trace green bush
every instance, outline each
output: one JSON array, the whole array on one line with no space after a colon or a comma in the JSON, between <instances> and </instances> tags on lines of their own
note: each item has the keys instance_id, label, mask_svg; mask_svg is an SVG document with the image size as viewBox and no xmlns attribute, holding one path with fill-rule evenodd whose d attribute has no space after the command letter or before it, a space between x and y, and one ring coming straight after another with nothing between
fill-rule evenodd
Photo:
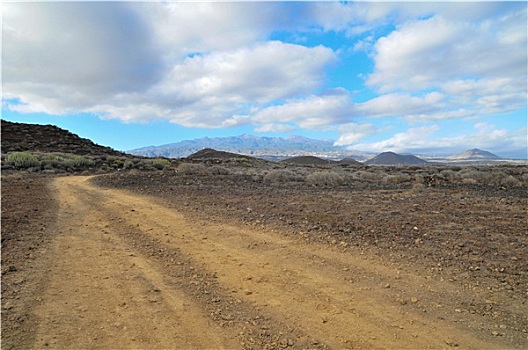
<instances>
[{"instance_id":1,"label":"green bush","mask_svg":"<svg viewBox=\"0 0 528 350\"><path fill-rule=\"evenodd\" d=\"M94 165L95 163L92 159L78 155L73 154L69 159L65 160L67 164L73 167L89 167Z\"/></svg>"},{"instance_id":2,"label":"green bush","mask_svg":"<svg viewBox=\"0 0 528 350\"><path fill-rule=\"evenodd\" d=\"M160 170L165 170L163 169L168 168L171 166L171 162L169 160L161 158L157 158L152 160L152 166L157 169Z\"/></svg>"},{"instance_id":3,"label":"green bush","mask_svg":"<svg viewBox=\"0 0 528 350\"><path fill-rule=\"evenodd\" d=\"M130 160L125 160L127 161L124 161L123 165L123 169L129 169L134 167L134 162Z\"/></svg>"},{"instance_id":4,"label":"green bush","mask_svg":"<svg viewBox=\"0 0 528 350\"><path fill-rule=\"evenodd\" d=\"M40 167L40 162L36 156L30 153L26 152L14 152L9 154L8 154L5 161L7 165L10 165L20 169L24 169L36 167Z\"/></svg>"}]
</instances>

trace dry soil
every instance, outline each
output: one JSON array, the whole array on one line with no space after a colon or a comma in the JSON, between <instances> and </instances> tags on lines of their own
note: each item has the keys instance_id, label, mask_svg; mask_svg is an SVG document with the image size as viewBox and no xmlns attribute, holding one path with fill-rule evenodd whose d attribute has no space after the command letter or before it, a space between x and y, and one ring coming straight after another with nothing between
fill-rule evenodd
<instances>
[{"instance_id":1,"label":"dry soil","mask_svg":"<svg viewBox=\"0 0 528 350\"><path fill-rule=\"evenodd\" d=\"M175 202L147 191L143 194L94 184L90 177L71 176L67 177L13 177L2 180L2 349L34 348L165 349L202 349L330 348L337 349L438 349L456 347L467 349L527 348L528 310L525 267L526 252L511 246L506 251L515 253L504 260L504 266L514 266L503 282L495 280L505 271L493 271L477 260L465 273L478 275L463 280L455 266L429 265L431 258L408 260L410 249L423 249L428 236L420 222L409 229L411 244L402 255L393 254L398 241L390 248L382 244L373 250L340 238L311 239L312 234L327 237L311 222L309 232L296 226L295 215L285 212L284 225L263 222L266 218L263 213L248 221L240 217L238 209L254 216L258 203L239 202L235 211L226 193L226 202L210 191L190 204L174 193ZM526 217L526 199L508 199L516 205L494 203L490 215L508 217L504 235L513 230L516 244L526 244L522 223ZM403 198L405 192L384 192L377 194L383 198ZM226 210L209 210L204 203L217 200ZM462 262L475 256L461 243ZM170 189L160 181L155 191L170 193ZM442 227L449 231L450 220L443 218ZM465 224L456 218L451 221L459 229ZM386 215L398 216L399 210L392 202L393 212ZM365 227L355 227L354 231L363 232ZM441 249L432 243L430 250ZM429 230L428 235L440 234ZM348 199L335 197L332 201Z\"/></svg>"}]
</instances>

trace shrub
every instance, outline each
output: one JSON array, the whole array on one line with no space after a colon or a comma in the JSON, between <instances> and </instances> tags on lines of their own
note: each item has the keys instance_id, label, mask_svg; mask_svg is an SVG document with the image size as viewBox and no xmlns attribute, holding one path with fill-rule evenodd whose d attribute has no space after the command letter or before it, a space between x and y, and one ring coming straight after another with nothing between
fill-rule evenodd
<instances>
[{"instance_id":1,"label":"shrub","mask_svg":"<svg viewBox=\"0 0 528 350\"><path fill-rule=\"evenodd\" d=\"M412 177L408 174L402 173L397 173L399 174L390 175L386 175L383 179L384 182L389 183L395 184L399 184L411 181Z\"/></svg>"},{"instance_id":2,"label":"shrub","mask_svg":"<svg viewBox=\"0 0 528 350\"><path fill-rule=\"evenodd\" d=\"M358 171L353 174L353 178L360 181L373 183L380 182L382 177L382 175L377 173L366 171Z\"/></svg>"},{"instance_id":3,"label":"shrub","mask_svg":"<svg viewBox=\"0 0 528 350\"><path fill-rule=\"evenodd\" d=\"M183 163L178 166L177 171L182 174L187 175L193 175L202 176L207 175L209 174L208 170L203 164Z\"/></svg>"},{"instance_id":4,"label":"shrub","mask_svg":"<svg viewBox=\"0 0 528 350\"><path fill-rule=\"evenodd\" d=\"M461 176L462 180L463 183L468 184L478 184L476 183L485 184L486 180L485 175L485 173L481 172L477 170L469 170L471 171L463 172Z\"/></svg>"},{"instance_id":5,"label":"shrub","mask_svg":"<svg viewBox=\"0 0 528 350\"><path fill-rule=\"evenodd\" d=\"M73 167L89 167L94 165L95 163L93 159L85 157L78 155L73 155L65 162L69 165Z\"/></svg>"},{"instance_id":6,"label":"shrub","mask_svg":"<svg viewBox=\"0 0 528 350\"><path fill-rule=\"evenodd\" d=\"M6 160L6 164L13 166L20 169L25 169L35 167L40 167L40 162L36 156L30 153L26 152L14 152L7 155Z\"/></svg>"},{"instance_id":7,"label":"shrub","mask_svg":"<svg viewBox=\"0 0 528 350\"><path fill-rule=\"evenodd\" d=\"M528 173L523 173L525 174L522 174L521 178L522 182L523 182L527 184L528 184Z\"/></svg>"},{"instance_id":8,"label":"shrub","mask_svg":"<svg viewBox=\"0 0 528 350\"><path fill-rule=\"evenodd\" d=\"M426 187L423 183L415 182L412 186L411 191L412 189L412 192L418 193L423 191L427 188Z\"/></svg>"},{"instance_id":9,"label":"shrub","mask_svg":"<svg viewBox=\"0 0 528 350\"><path fill-rule=\"evenodd\" d=\"M508 176L503 179L502 178L501 184L502 186L510 188L511 187L518 187L522 186L522 183L518 179L511 175L508 175Z\"/></svg>"},{"instance_id":10,"label":"shrub","mask_svg":"<svg viewBox=\"0 0 528 350\"><path fill-rule=\"evenodd\" d=\"M311 174L306 177L306 182L313 185L318 186L332 186L341 185L345 182L345 178L337 172L329 171L322 171L320 172L315 172Z\"/></svg>"},{"instance_id":11,"label":"shrub","mask_svg":"<svg viewBox=\"0 0 528 350\"><path fill-rule=\"evenodd\" d=\"M462 183L465 184L473 185L478 184L478 181L474 178L469 177L465 177L462 179Z\"/></svg>"},{"instance_id":12,"label":"shrub","mask_svg":"<svg viewBox=\"0 0 528 350\"><path fill-rule=\"evenodd\" d=\"M440 175L444 178L446 182L451 183L457 182L458 179L460 179L460 175L456 172L453 170L449 170L442 170L440 173Z\"/></svg>"},{"instance_id":13,"label":"shrub","mask_svg":"<svg viewBox=\"0 0 528 350\"><path fill-rule=\"evenodd\" d=\"M229 169L226 168L221 166L213 166L212 168L211 166L211 171L212 175L229 175L230 173Z\"/></svg>"},{"instance_id":14,"label":"shrub","mask_svg":"<svg viewBox=\"0 0 528 350\"><path fill-rule=\"evenodd\" d=\"M273 170L268 173L263 177L263 181L269 183L279 183L298 182L303 181L303 177L291 171L282 169L278 169L280 170Z\"/></svg>"},{"instance_id":15,"label":"shrub","mask_svg":"<svg viewBox=\"0 0 528 350\"><path fill-rule=\"evenodd\" d=\"M163 169L168 168L171 166L171 162L169 160L162 158L157 158L153 160L152 159L152 163L153 167L159 170L165 170Z\"/></svg>"},{"instance_id":16,"label":"shrub","mask_svg":"<svg viewBox=\"0 0 528 350\"><path fill-rule=\"evenodd\" d=\"M504 172L500 171L492 171L485 174L485 184L492 185L502 185L502 182L507 176Z\"/></svg>"},{"instance_id":17,"label":"shrub","mask_svg":"<svg viewBox=\"0 0 528 350\"><path fill-rule=\"evenodd\" d=\"M126 160L123 164L123 169L129 169L133 167L134 166L134 162L130 161L131 160Z\"/></svg>"},{"instance_id":18,"label":"shrub","mask_svg":"<svg viewBox=\"0 0 528 350\"><path fill-rule=\"evenodd\" d=\"M417 184L422 184L423 186L424 182L424 176L420 174L415 174L414 177L414 183Z\"/></svg>"}]
</instances>

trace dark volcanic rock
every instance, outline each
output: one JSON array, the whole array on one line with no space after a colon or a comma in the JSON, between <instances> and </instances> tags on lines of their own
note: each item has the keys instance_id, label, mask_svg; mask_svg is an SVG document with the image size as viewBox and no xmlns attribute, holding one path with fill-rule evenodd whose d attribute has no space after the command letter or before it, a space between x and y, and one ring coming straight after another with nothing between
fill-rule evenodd
<instances>
[{"instance_id":1,"label":"dark volcanic rock","mask_svg":"<svg viewBox=\"0 0 528 350\"><path fill-rule=\"evenodd\" d=\"M333 161L327 160L313 156L296 156L298 157L287 158L289 159L282 160L282 162L291 164L304 165L323 165L335 163Z\"/></svg>"},{"instance_id":2,"label":"dark volcanic rock","mask_svg":"<svg viewBox=\"0 0 528 350\"><path fill-rule=\"evenodd\" d=\"M346 157L338 162L339 164L344 165L360 166L364 164L350 157Z\"/></svg>"},{"instance_id":3,"label":"dark volcanic rock","mask_svg":"<svg viewBox=\"0 0 528 350\"><path fill-rule=\"evenodd\" d=\"M227 152L223 151L219 151L210 148L206 148L199 151L188 156L187 159L194 160L202 160L221 159L244 158L248 159L253 158L248 156Z\"/></svg>"},{"instance_id":4,"label":"dark volcanic rock","mask_svg":"<svg viewBox=\"0 0 528 350\"><path fill-rule=\"evenodd\" d=\"M109 155L124 156L126 154L107 147L98 145L87 139L78 136L68 131L52 125L45 125L18 123L1 120L1 149L2 153L21 151L44 152L59 152L76 154L81 155Z\"/></svg>"},{"instance_id":5,"label":"dark volcanic rock","mask_svg":"<svg viewBox=\"0 0 528 350\"><path fill-rule=\"evenodd\" d=\"M370 165L418 165L425 164L428 163L424 160L412 155L402 155L391 152L383 152L377 156L365 162L365 164Z\"/></svg>"}]
</instances>

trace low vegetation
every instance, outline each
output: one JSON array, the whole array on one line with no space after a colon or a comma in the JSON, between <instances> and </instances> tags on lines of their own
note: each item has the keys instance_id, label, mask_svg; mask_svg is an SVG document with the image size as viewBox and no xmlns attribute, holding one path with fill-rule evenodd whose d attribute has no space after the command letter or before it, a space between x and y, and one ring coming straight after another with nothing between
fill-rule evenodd
<instances>
[{"instance_id":1,"label":"low vegetation","mask_svg":"<svg viewBox=\"0 0 528 350\"><path fill-rule=\"evenodd\" d=\"M284 169L277 169L271 171L264 175L263 180L266 183L280 183L299 182L303 181L303 177L301 175L297 174L292 171Z\"/></svg>"},{"instance_id":2,"label":"low vegetation","mask_svg":"<svg viewBox=\"0 0 528 350\"><path fill-rule=\"evenodd\" d=\"M249 178L251 182L260 182L272 185L333 187L337 186L352 187L363 186L423 190L429 187L442 186L489 186L499 188L519 188L528 186L528 167L524 165L505 165L489 166L483 165L467 166L439 165L385 166L370 166L314 165L294 165L241 158L232 158L209 160L178 160L162 158L143 158L131 156L107 155L81 155L65 153L13 152L2 155L2 169L3 173L18 172L53 174L74 173L101 174L119 171L173 171L180 175L201 178L209 176L220 176L231 177L244 176Z\"/></svg>"},{"instance_id":3,"label":"low vegetation","mask_svg":"<svg viewBox=\"0 0 528 350\"><path fill-rule=\"evenodd\" d=\"M33 173L55 174L72 173L93 173L97 174L113 172L113 171L137 169L143 171L156 171L170 169L173 164L172 160L161 158L154 159L109 155L101 155L97 156L55 152L50 153L32 152L23 151L25 152L12 152L2 156L2 172L19 171Z\"/></svg>"}]
</instances>

